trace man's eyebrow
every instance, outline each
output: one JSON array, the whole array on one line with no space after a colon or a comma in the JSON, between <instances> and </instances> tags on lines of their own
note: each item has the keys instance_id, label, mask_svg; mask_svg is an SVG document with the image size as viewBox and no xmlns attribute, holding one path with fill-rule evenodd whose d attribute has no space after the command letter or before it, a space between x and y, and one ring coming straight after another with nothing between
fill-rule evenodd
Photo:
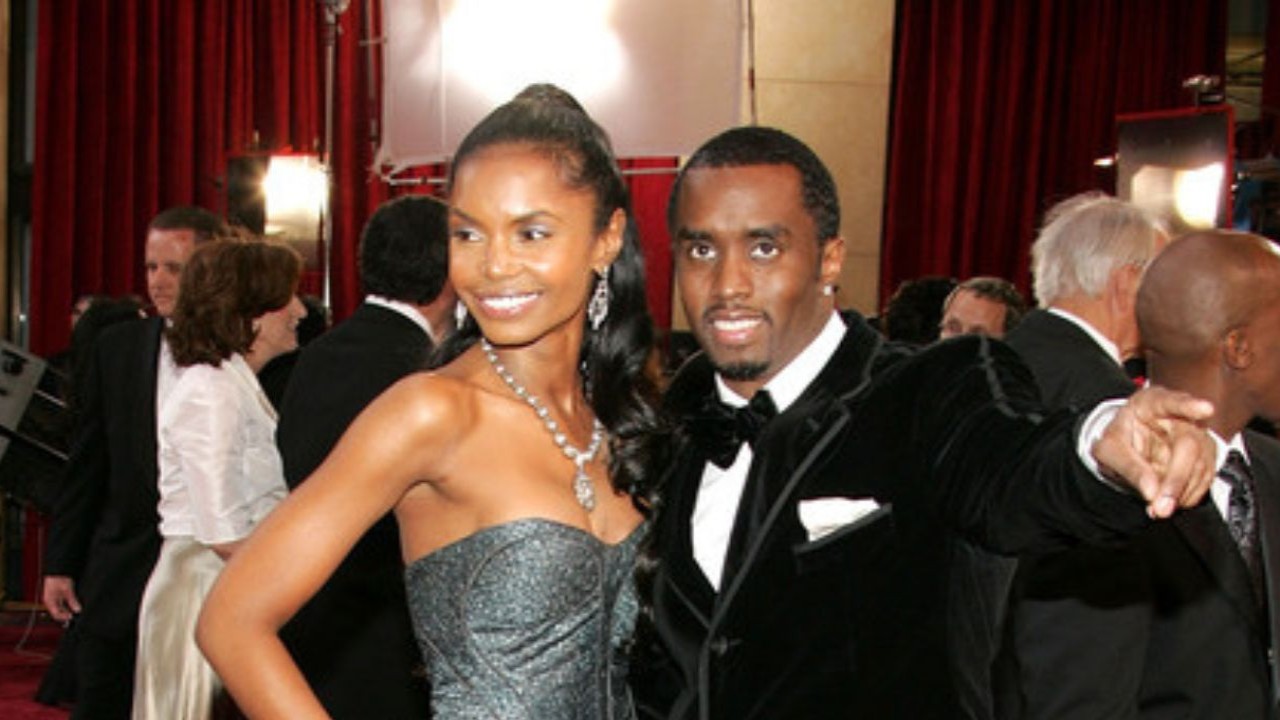
<instances>
[{"instance_id":1,"label":"man's eyebrow","mask_svg":"<svg viewBox=\"0 0 1280 720\"><path fill-rule=\"evenodd\" d=\"M693 229L685 227L679 227L675 234L676 241L702 241L711 239L711 233L705 230Z\"/></svg>"},{"instance_id":2,"label":"man's eyebrow","mask_svg":"<svg viewBox=\"0 0 1280 720\"><path fill-rule=\"evenodd\" d=\"M790 231L786 226L779 224L771 224L766 226L750 228L747 232L747 237L754 239L775 239L790 236Z\"/></svg>"}]
</instances>

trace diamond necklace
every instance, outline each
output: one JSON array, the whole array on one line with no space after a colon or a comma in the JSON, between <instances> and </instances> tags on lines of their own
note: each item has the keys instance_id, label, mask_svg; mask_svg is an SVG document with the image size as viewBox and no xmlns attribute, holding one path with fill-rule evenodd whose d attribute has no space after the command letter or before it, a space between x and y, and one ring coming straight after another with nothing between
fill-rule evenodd
<instances>
[{"instance_id":1,"label":"diamond necklace","mask_svg":"<svg viewBox=\"0 0 1280 720\"><path fill-rule=\"evenodd\" d=\"M561 430L547 407L533 394L527 391L501 362L487 339L481 338L481 346L487 359L497 374L516 395L531 407L552 437L554 443L575 466L575 474L573 480L573 488L576 499L583 508L589 512L593 510L596 504L594 489L590 479L585 470L586 463L593 461L603 441L605 430L598 419L593 419L593 428L589 443L585 450L580 450L569 444L568 438Z\"/></svg>"}]
</instances>

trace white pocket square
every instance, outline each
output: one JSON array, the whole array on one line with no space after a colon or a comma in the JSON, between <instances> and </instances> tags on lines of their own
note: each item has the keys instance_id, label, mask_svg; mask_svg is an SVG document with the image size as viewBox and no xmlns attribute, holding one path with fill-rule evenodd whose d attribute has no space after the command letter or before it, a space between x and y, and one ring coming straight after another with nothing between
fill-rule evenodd
<instances>
[{"instance_id":1,"label":"white pocket square","mask_svg":"<svg viewBox=\"0 0 1280 720\"><path fill-rule=\"evenodd\" d=\"M873 499L867 498L858 499L839 497L828 497L799 501L798 512L801 523L806 529L809 541L813 542L843 527L853 523L879 508L880 504Z\"/></svg>"}]
</instances>

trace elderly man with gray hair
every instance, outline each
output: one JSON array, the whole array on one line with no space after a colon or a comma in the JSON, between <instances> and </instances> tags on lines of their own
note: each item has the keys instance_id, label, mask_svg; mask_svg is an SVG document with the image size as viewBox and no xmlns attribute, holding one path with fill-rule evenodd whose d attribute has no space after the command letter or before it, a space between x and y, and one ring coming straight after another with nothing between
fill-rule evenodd
<instances>
[{"instance_id":1,"label":"elderly man with gray hair","mask_svg":"<svg viewBox=\"0 0 1280 720\"><path fill-rule=\"evenodd\" d=\"M1040 308L1027 316L1006 338L1032 370L1047 408L1087 407L1104 399L1126 397L1136 388L1124 371L1121 362L1139 353L1141 343L1135 311L1138 288L1146 268L1169 241L1167 232L1157 220L1135 205L1096 192L1071 197L1051 209L1032 249L1035 294ZM1002 686L998 694L1009 707L999 717L1048 718L1096 718L1126 716L1124 709L1105 706L1097 690L1110 684L1138 682L1136 669L1122 666L1096 640L1114 637L1119 643L1134 625L1125 614L1132 611L1113 601L1139 582L1132 551L1107 548L1081 548L1063 553L1020 560L1010 601Z\"/></svg>"}]
</instances>

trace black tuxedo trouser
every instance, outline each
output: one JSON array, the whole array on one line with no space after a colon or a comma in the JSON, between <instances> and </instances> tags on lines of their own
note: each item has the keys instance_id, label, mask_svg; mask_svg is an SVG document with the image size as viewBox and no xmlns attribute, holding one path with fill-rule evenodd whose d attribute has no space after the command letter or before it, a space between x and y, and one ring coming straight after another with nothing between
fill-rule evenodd
<instances>
[{"instance_id":1,"label":"black tuxedo trouser","mask_svg":"<svg viewBox=\"0 0 1280 720\"><path fill-rule=\"evenodd\" d=\"M134 678L136 643L136 637L111 638L84 631L82 626L76 651L78 693L71 720L129 720L131 712Z\"/></svg>"}]
</instances>

